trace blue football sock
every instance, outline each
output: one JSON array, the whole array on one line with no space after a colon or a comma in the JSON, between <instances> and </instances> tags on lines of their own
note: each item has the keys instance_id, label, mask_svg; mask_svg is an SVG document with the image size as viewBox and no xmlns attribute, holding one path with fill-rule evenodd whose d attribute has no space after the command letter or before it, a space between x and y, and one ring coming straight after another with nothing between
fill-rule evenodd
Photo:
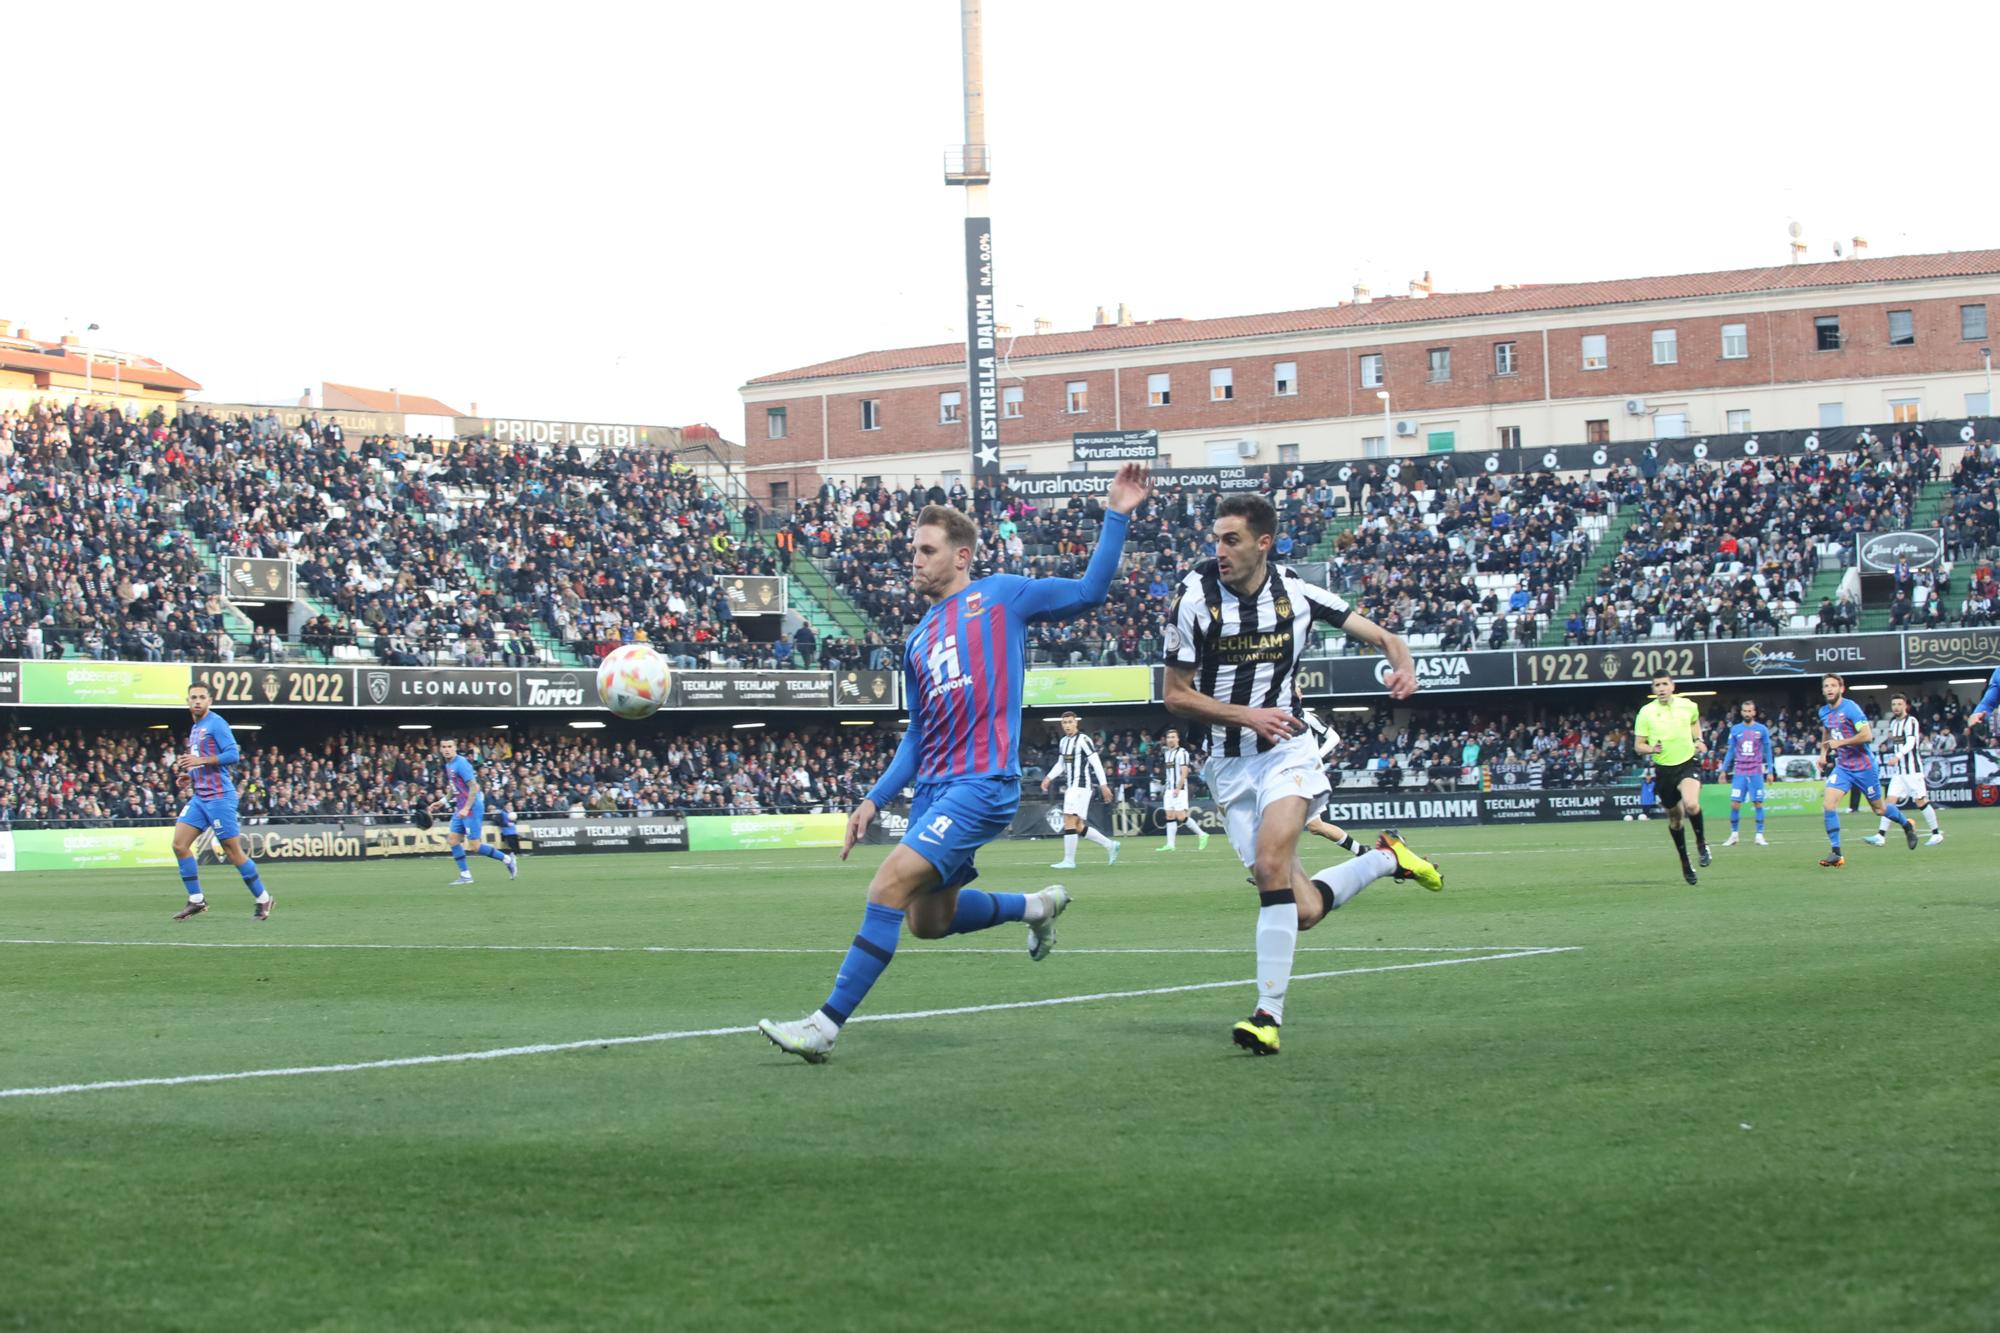
<instances>
[{"instance_id":1,"label":"blue football sock","mask_svg":"<svg viewBox=\"0 0 2000 1333\"><path fill-rule=\"evenodd\" d=\"M1825 810L1824 815L1825 826L1833 852L1837 854L1841 851L1840 826L1839 814L1837 810Z\"/></svg>"},{"instance_id":2,"label":"blue football sock","mask_svg":"<svg viewBox=\"0 0 2000 1333\"><path fill-rule=\"evenodd\" d=\"M1754 811L1756 832L1761 835L1765 830L1765 811L1763 805L1757 805Z\"/></svg>"},{"instance_id":3,"label":"blue football sock","mask_svg":"<svg viewBox=\"0 0 2000 1333\"><path fill-rule=\"evenodd\" d=\"M451 852L461 875L469 875L469 866L466 854L462 845L453 845Z\"/></svg>"},{"instance_id":4,"label":"blue football sock","mask_svg":"<svg viewBox=\"0 0 2000 1333\"><path fill-rule=\"evenodd\" d=\"M237 868L248 890L255 896L262 897L265 891L262 884L258 868L254 860L246 858Z\"/></svg>"},{"instance_id":5,"label":"blue football sock","mask_svg":"<svg viewBox=\"0 0 2000 1333\"><path fill-rule=\"evenodd\" d=\"M198 875L198 862L195 857L177 858L178 869L186 891L190 898L202 896Z\"/></svg>"},{"instance_id":6,"label":"blue football sock","mask_svg":"<svg viewBox=\"0 0 2000 1333\"><path fill-rule=\"evenodd\" d=\"M1910 822L1895 804L1885 805L1884 816L1894 822L1906 828L1910 826Z\"/></svg>"},{"instance_id":7,"label":"blue football sock","mask_svg":"<svg viewBox=\"0 0 2000 1333\"><path fill-rule=\"evenodd\" d=\"M1730 813L1730 827L1732 834L1738 832L1740 827L1740 807L1732 806Z\"/></svg>"},{"instance_id":8,"label":"blue football sock","mask_svg":"<svg viewBox=\"0 0 2000 1333\"><path fill-rule=\"evenodd\" d=\"M820 1010L837 1025L842 1025L866 996L893 958L905 917L902 911L871 903L866 908L860 932L856 935L837 976L828 999Z\"/></svg>"},{"instance_id":9,"label":"blue football sock","mask_svg":"<svg viewBox=\"0 0 2000 1333\"><path fill-rule=\"evenodd\" d=\"M962 889L959 894L954 917L947 934L961 934L979 931L1008 922L1018 922L1025 918L1025 895L1018 893L990 893L974 889Z\"/></svg>"},{"instance_id":10,"label":"blue football sock","mask_svg":"<svg viewBox=\"0 0 2000 1333\"><path fill-rule=\"evenodd\" d=\"M478 850L480 855L503 862L506 858L506 853L490 844L482 844Z\"/></svg>"}]
</instances>

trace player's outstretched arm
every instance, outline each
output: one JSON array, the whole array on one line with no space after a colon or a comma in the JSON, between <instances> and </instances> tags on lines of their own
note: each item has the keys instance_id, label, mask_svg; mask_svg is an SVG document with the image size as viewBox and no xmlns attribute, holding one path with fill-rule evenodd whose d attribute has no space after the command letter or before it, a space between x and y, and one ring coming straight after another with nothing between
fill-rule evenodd
<instances>
[{"instance_id":1,"label":"player's outstretched arm","mask_svg":"<svg viewBox=\"0 0 2000 1333\"><path fill-rule=\"evenodd\" d=\"M916 776L922 744L923 730L919 701L912 695L909 724L889 765L861 803L850 814L840 859L845 860L856 843L864 836L868 825L881 805L909 786Z\"/></svg>"},{"instance_id":2,"label":"player's outstretched arm","mask_svg":"<svg viewBox=\"0 0 2000 1333\"><path fill-rule=\"evenodd\" d=\"M1029 581L1015 605L1031 619L1062 619L1104 602L1121 559L1132 513L1152 493L1148 470L1135 462L1122 466L1107 492L1107 510L1099 540L1081 579L1042 578Z\"/></svg>"},{"instance_id":3,"label":"player's outstretched arm","mask_svg":"<svg viewBox=\"0 0 2000 1333\"><path fill-rule=\"evenodd\" d=\"M1349 612L1341 626L1344 633L1354 640L1377 648L1388 661L1390 669L1385 680L1390 696L1398 700L1407 699L1417 692L1418 686L1413 659L1406 641L1399 635L1387 630L1358 612Z\"/></svg>"},{"instance_id":4,"label":"player's outstretched arm","mask_svg":"<svg viewBox=\"0 0 2000 1333\"><path fill-rule=\"evenodd\" d=\"M1202 692L1194 686L1194 667L1170 664L1166 668L1165 707L1176 715L1213 725L1246 727L1263 739L1275 744L1303 731L1303 722L1285 710L1270 708L1256 708L1224 702Z\"/></svg>"},{"instance_id":5,"label":"player's outstretched arm","mask_svg":"<svg viewBox=\"0 0 2000 1333\"><path fill-rule=\"evenodd\" d=\"M2000 703L2000 668L1996 668L1968 720L1970 726L1977 727Z\"/></svg>"}]
</instances>

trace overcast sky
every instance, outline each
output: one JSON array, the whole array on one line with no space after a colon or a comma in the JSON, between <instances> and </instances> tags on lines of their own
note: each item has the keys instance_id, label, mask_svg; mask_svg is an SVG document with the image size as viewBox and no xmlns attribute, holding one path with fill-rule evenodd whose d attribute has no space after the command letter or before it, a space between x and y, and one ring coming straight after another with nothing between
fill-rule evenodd
<instances>
[{"instance_id":1,"label":"overcast sky","mask_svg":"<svg viewBox=\"0 0 2000 1333\"><path fill-rule=\"evenodd\" d=\"M5 22L13 162L0 195L0 315L49 338L98 322L100 344L156 356L204 383L208 399L285 400L323 379L430 394L481 413L743 428L737 388L748 377L852 352L962 338L961 192L941 184L941 151L962 135L957 0L808 3L753 4L13 6ZM1136 317L1195 317L1330 304L1360 278L1385 294L1429 268L1440 291L1781 263L1794 217L1819 259L1837 238L1866 234L1876 255L2000 246L1990 107L1974 59L1951 44L1994 29L1986 6L1895 6L1182 3L1177 0L986 0L986 76L1001 317L1083 328L1097 305L1130 302Z\"/></svg>"}]
</instances>

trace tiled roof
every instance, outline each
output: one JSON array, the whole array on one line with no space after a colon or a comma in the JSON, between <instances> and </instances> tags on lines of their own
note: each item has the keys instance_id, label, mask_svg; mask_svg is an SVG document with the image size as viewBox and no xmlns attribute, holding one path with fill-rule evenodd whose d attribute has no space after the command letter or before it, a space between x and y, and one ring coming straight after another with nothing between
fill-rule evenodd
<instances>
[{"instance_id":1,"label":"tiled roof","mask_svg":"<svg viewBox=\"0 0 2000 1333\"><path fill-rule=\"evenodd\" d=\"M1477 292L1435 294L1423 299L1394 298L1285 312L1193 320L1169 320L1018 337L1011 341L1010 360L1094 353L1133 348L1377 326L1392 326L1557 310L1937 278L2000 274L2000 250L1977 250L1578 283L1533 285ZM752 386L828 377L961 364L965 353L962 342L863 353L756 377L747 382Z\"/></svg>"},{"instance_id":2,"label":"tiled roof","mask_svg":"<svg viewBox=\"0 0 2000 1333\"><path fill-rule=\"evenodd\" d=\"M466 414L433 398L412 393L399 393L393 390L379 390L322 382L322 401L325 408L335 410L349 410L416 415L458 417Z\"/></svg>"},{"instance_id":3,"label":"tiled roof","mask_svg":"<svg viewBox=\"0 0 2000 1333\"><path fill-rule=\"evenodd\" d=\"M108 384L120 380L148 388L192 391L202 388L197 382L155 361L143 358L129 364L114 363L101 358L87 359L62 345L15 339L0 343L0 369L33 372L58 373L80 377L88 376Z\"/></svg>"}]
</instances>

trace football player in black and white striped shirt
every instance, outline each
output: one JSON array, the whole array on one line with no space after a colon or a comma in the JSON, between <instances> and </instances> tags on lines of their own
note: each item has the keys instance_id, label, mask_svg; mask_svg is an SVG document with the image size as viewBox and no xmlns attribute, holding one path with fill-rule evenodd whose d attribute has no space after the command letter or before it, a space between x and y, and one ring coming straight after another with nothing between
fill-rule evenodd
<instances>
[{"instance_id":1,"label":"football player in black and white striped shirt","mask_svg":"<svg viewBox=\"0 0 2000 1333\"><path fill-rule=\"evenodd\" d=\"M1164 772L1163 810L1165 842L1157 851L1170 852L1176 850L1176 833L1183 824L1198 838L1198 850L1205 850L1209 835L1191 816L1191 804L1189 794L1192 759L1190 752L1183 747L1178 729L1170 727L1164 734L1161 755Z\"/></svg>"},{"instance_id":2,"label":"football player in black and white striped shirt","mask_svg":"<svg viewBox=\"0 0 2000 1333\"><path fill-rule=\"evenodd\" d=\"M1209 757L1203 772L1238 857L1253 869L1261 903L1255 935L1258 1000L1252 1016L1232 1028L1232 1041L1257 1055L1276 1054L1298 935L1384 874L1413 879L1434 891L1443 885L1436 867L1409 850L1392 830L1383 832L1374 851L1308 877L1297 848L1308 821L1324 808L1330 792L1319 752L1300 716L1295 674L1299 660L1311 649L1311 626L1324 623L1380 650L1388 661L1385 682L1393 699L1409 698L1418 688L1413 662L1405 641L1350 610L1348 603L1269 560L1276 529L1275 511L1263 496L1238 494L1218 502L1212 534L1217 556L1197 566L1180 585L1163 636L1166 664L1165 702L1170 712L1210 726Z\"/></svg>"},{"instance_id":3,"label":"football player in black and white striped shirt","mask_svg":"<svg viewBox=\"0 0 2000 1333\"><path fill-rule=\"evenodd\" d=\"M1080 837L1105 847L1109 863L1115 864L1121 844L1092 827L1088 818L1092 791L1099 791L1108 808L1112 800L1112 793L1095 742L1080 731L1080 720L1074 712L1065 712L1060 719L1062 734L1058 742L1057 762L1044 777L1040 786L1045 793L1059 773L1065 782L1063 797L1064 853L1062 860L1052 864L1051 868L1076 869L1075 855Z\"/></svg>"},{"instance_id":4,"label":"football player in black and white striped shirt","mask_svg":"<svg viewBox=\"0 0 2000 1333\"><path fill-rule=\"evenodd\" d=\"M1906 810L1914 806L1922 811L1930 831L1926 845L1937 846L1943 841L1936 809L1929 801L1925 774L1920 722L1911 712L1908 696L1899 692L1891 696L1892 715L1877 734L1877 750L1882 773L1889 779L1888 803ZM1891 821L1884 815L1880 820L1877 833L1864 839L1869 845L1884 846Z\"/></svg>"}]
</instances>

